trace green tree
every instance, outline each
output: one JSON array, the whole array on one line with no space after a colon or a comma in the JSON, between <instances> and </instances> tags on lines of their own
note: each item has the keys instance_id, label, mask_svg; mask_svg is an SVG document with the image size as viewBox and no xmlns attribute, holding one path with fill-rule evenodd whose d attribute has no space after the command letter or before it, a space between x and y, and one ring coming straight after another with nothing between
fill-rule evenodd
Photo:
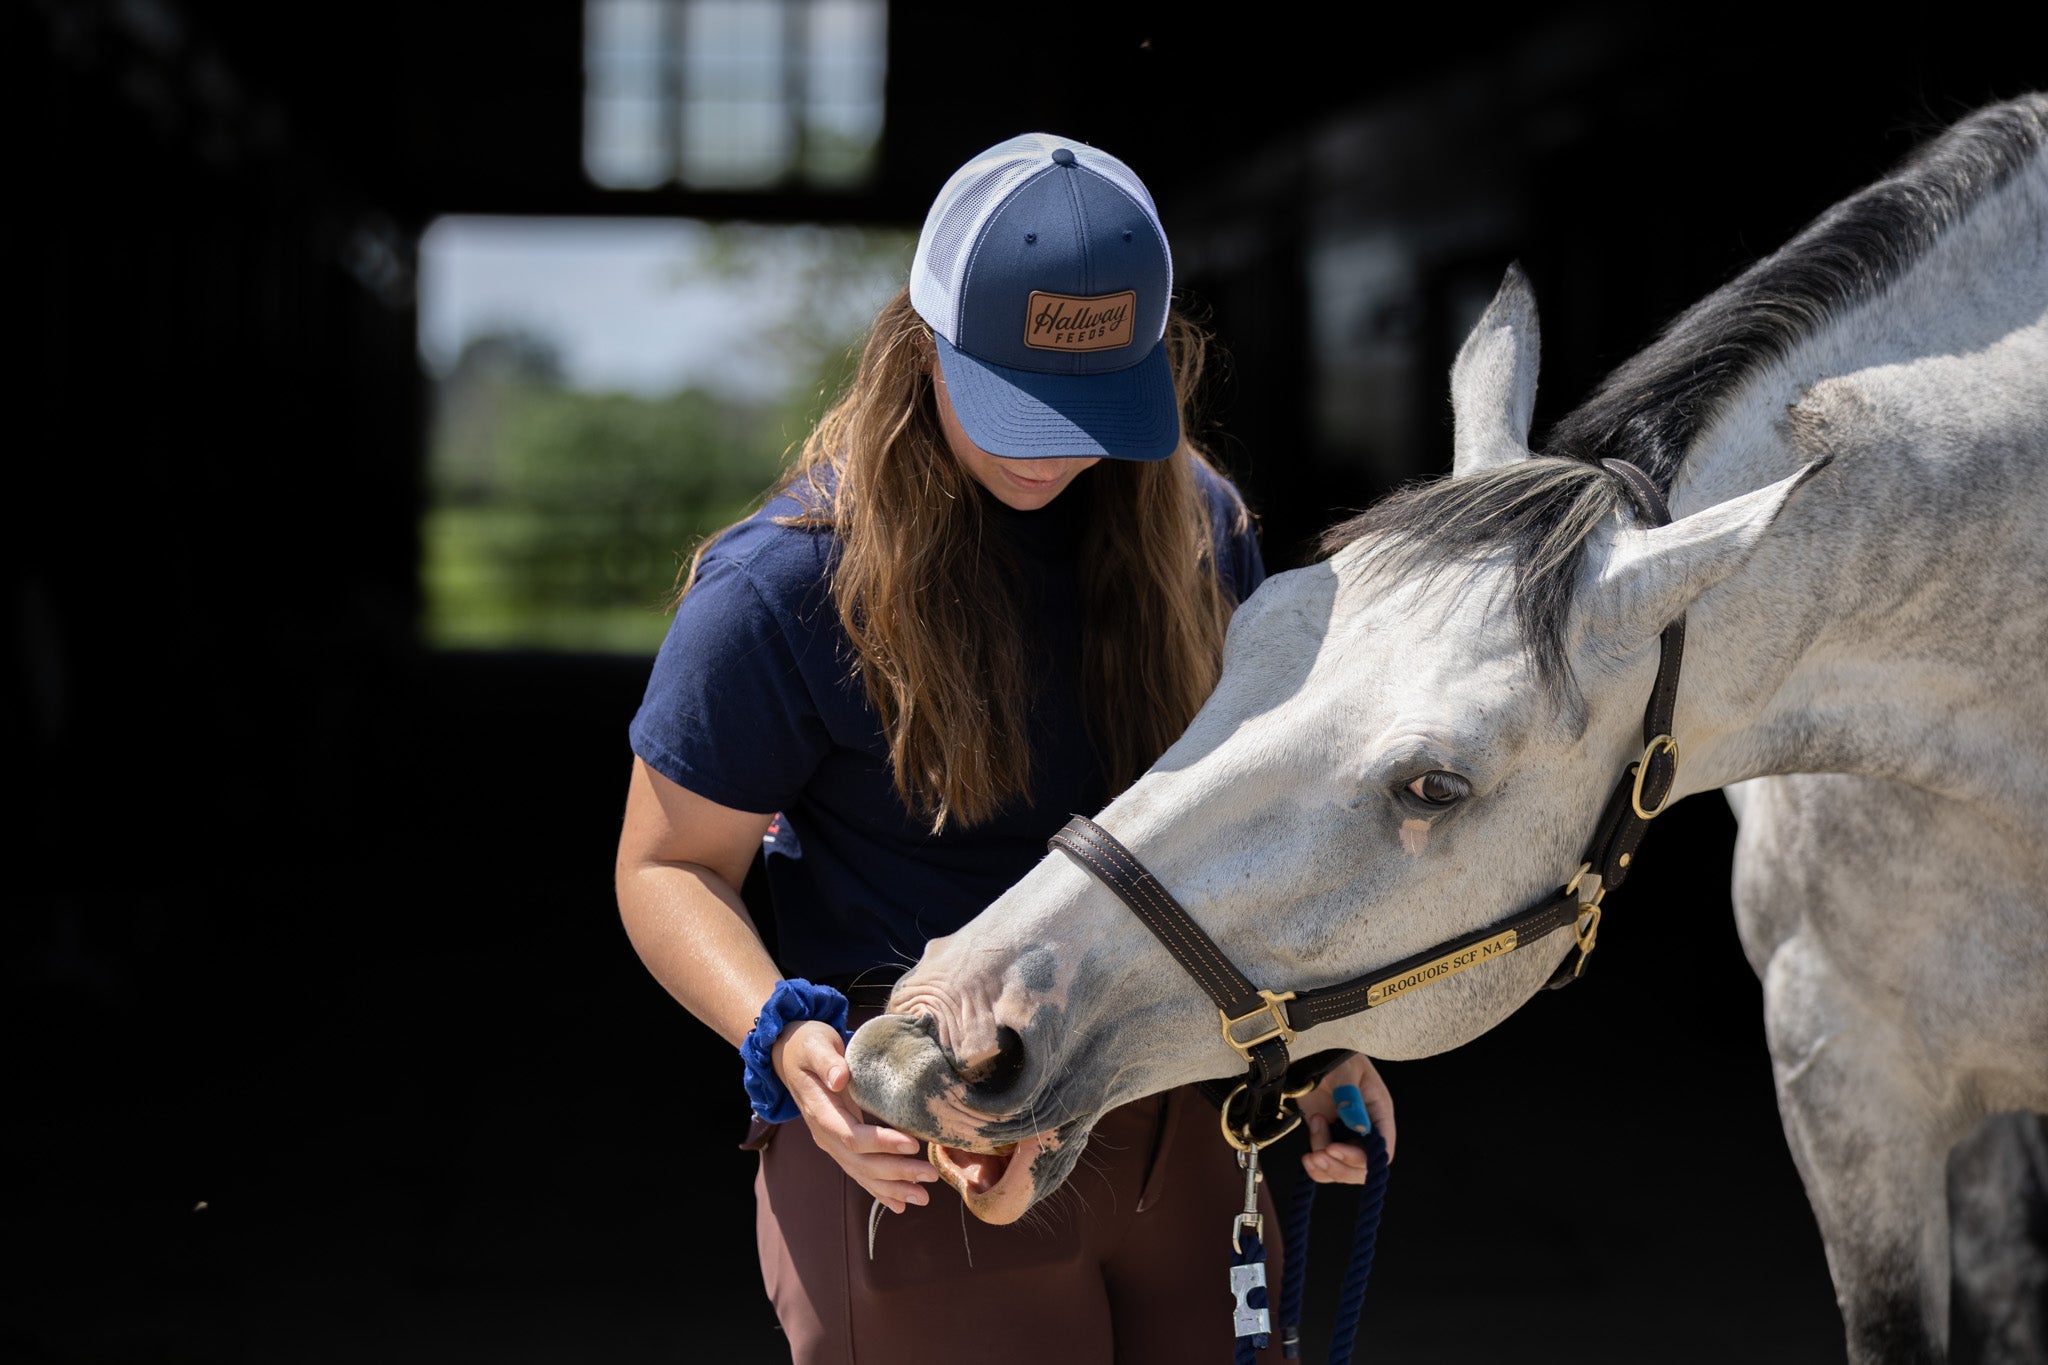
<instances>
[{"instance_id":1,"label":"green tree","mask_svg":"<svg viewBox=\"0 0 2048 1365\"><path fill-rule=\"evenodd\" d=\"M679 572L700 540L753 508L851 370L861 329L907 267L908 237L899 232L812 228L773 231L725 224L711 233L711 246L678 269L761 285L760 296L798 299L787 312L759 318L733 344L769 372L797 376L778 396L750 400L691 386L657 397L569 388L558 348L533 332L504 329L475 337L438 387L430 453L430 505L423 526L427 639L442 647L520 647L648 652L659 646Z\"/></svg>"},{"instance_id":2,"label":"green tree","mask_svg":"<svg viewBox=\"0 0 2048 1365\"><path fill-rule=\"evenodd\" d=\"M774 479L782 461L781 411L731 404L695 388L654 399L625 394L587 394L539 383L505 386L490 417L495 425L494 468L487 498L445 498L429 518L430 633L437 643L457 645L507 644L576 649L651 650L665 627L663 608L690 549L701 537L744 514Z\"/></svg>"}]
</instances>

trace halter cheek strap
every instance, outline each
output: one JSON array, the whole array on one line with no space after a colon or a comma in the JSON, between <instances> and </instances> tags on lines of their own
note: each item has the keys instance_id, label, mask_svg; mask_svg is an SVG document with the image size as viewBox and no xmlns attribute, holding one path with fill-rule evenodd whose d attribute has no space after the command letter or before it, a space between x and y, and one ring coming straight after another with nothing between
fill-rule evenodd
<instances>
[{"instance_id":1,"label":"halter cheek strap","mask_svg":"<svg viewBox=\"0 0 2048 1365\"><path fill-rule=\"evenodd\" d=\"M1683 615L1661 632L1659 670L1643 717L1644 752L1623 775L1606 804L1578 870L1561 890L1529 909L1349 981L1303 992L1262 990L1244 976L1141 861L1104 828L1077 814L1048 843L1074 857L1128 906L1196 980L1218 1008L1223 1040L1246 1061L1247 1073L1236 1083L1213 1081L1202 1087L1221 1108L1224 1136L1242 1151L1268 1145L1300 1123L1287 1102L1310 1089L1348 1054L1338 1049L1290 1062L1288 1050L1300 1032L1379 1005L1570 927L1576 942L1546 986L1554 990L1578 978L1596 941L1604 895L1625 880L1642 836L1667 804L1675 784L1678 756L1671 730L1684 643ZM1634 464L1607 458L1600 464L1620 480L1641 519L1656 527L1670 523L1668 508L1651 479Z\"/></svg>"},{"instance_id":2,"label":"halter cheek strap","mask_svg":"<svg viewBox=\"0 0 2048 1365\"><path fill-rule=\"evenodd\" d=\"M1247 1063L1246 1081L1256 1097L1276 1091L1289 1069L1288 1047L1298 1033L1290 1006L1301 998L1291 992L1280 994L1260 990L1236 968L1163 885L1115 837L1087 817L1077 815L1050 838L1049 847L1061 848L1078 860L1134 912L1193 977L1218 1007L1223 1038ZM1263 1105L1253 1112L1267 1112Z\"/></svg>"}]
</instances>

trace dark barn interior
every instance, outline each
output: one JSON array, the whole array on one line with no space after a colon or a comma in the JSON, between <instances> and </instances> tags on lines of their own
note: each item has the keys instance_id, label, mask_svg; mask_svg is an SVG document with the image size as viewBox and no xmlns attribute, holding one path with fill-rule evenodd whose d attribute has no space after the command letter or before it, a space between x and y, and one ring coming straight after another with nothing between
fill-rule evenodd
<instances>
[{"instance_id":1,"label":"dark barn interior","mask_svg":"<svg viewBox=\"0 0 2048 1365\"><path fill-rule=\"evenodd\" d=\"M737 1062L645 974L620 929L609 878L644 656L429 650L418 633L424 406L412 280L419 233L439 214L631 214L912 225L952 166L1000 137L1040 127L1096 143L1136 166L1158 197L1186 295L1207 308L1232 362L1214 397L1220 451L1260 513L1271 568L1304 563L1317 531L1396 484L1448 468L1447 363L1510 259L1524 263L1545 311L1538 433L1681 309L1969 107L2048 82L2038 40L1870 32L1720 9L1683 25L1599 6L1487 22L1457 10L1335 25L1296 6L1202 18L1189 6L1084 6L1038 13L896 2L889 11L886 121L873 180L858 190L602 191L581 172L582 14L576 3L264 5L182 0L30 0L5 21L17 131L12 256L22 273L25 430L9 462L5 766L18 801L5 933L6 1214L0 1360L42 1362L786 1360L756 1269ZM1843 1352L1820 1243L1778 1128L1758 996L1727 911L1732 817L1711 794L1682 803L1655 829L1588 976L1455 1054L1385 1068L1403 1117L1361 1358L1466 1361L1831 1361ZM1341 1262L1343 1215L1327 1215L1310 1326Z\"/></svg>"}]
</instances>

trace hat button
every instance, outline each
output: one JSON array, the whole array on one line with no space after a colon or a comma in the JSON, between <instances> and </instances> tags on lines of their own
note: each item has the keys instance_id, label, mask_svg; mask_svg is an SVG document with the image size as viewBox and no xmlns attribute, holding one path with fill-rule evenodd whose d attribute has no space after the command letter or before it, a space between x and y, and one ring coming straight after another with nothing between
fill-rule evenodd
<instances>
[{"instance_id":1,"label":"hat button","mask_svg":"<svg viewBox=\"0 0 2048 1365\"><path fill-rule=\"evenodd\" d=\"M1064 166L1073 166L1076 162L1076 157L1072 150L1063 147L1052 150L1051 157L1053 163Z\"/></svg>"}]
</instances>

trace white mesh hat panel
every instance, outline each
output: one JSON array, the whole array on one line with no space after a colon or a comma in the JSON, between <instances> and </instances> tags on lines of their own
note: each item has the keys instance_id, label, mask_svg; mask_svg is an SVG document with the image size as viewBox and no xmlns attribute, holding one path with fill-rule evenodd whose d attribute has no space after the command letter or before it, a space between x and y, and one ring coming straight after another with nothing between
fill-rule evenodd
<instances>
[{"instance_id":1,"label":"white mesh hat panel","mask_svg":"<svg viewBox=\"0 0 2048 1365\"><path fill-rule=\"evenodd\" d=\"M1077 164L1114 184L1142 208L1164 244L1166 239L1150 194L1132 170L1118 159L1076 140L1045 133L1028 133L994 145L955 171L939 192L924 222L910 271L910 298L915 311L940 335L953 342L959 337L959 305L964 275L982 230L1011 194L1035 177L1052 169L1051 153L1062 146L1071 150ZM1164 329L1164 306L1151 331L1154 336ZM1171 292L1170 252L1167 295Z\"/></svg>"}]
</instances>

